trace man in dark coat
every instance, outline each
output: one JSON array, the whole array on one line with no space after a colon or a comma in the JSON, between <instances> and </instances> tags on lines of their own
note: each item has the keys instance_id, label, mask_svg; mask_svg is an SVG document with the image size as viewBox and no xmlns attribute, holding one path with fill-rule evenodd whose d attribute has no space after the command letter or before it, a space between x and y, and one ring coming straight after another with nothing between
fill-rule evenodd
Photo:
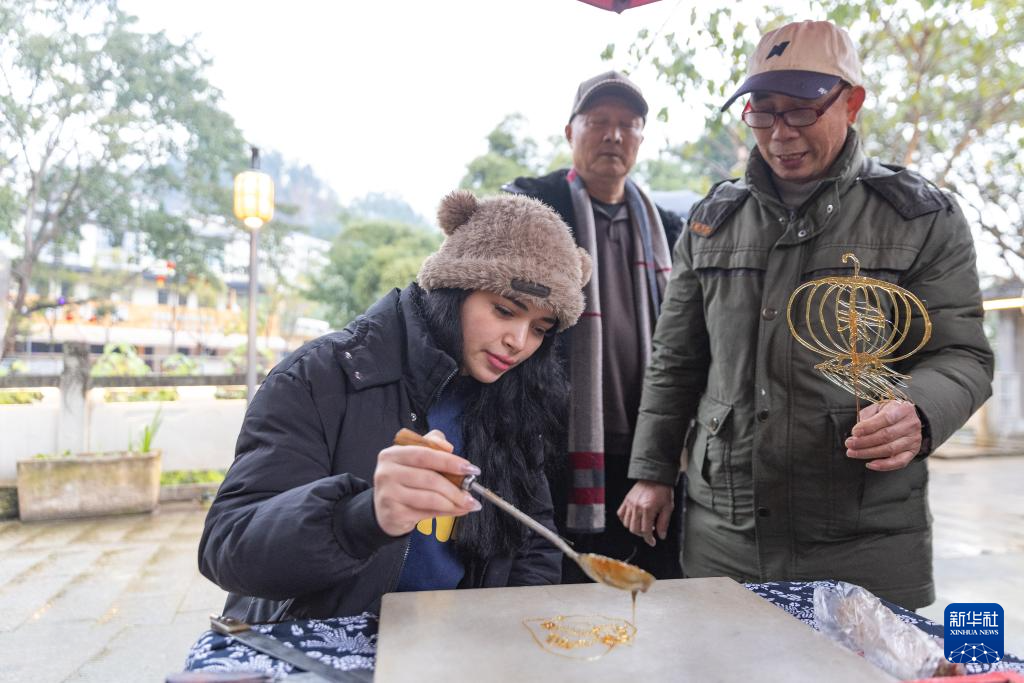
<instances>
[{"instance_id":1,"label":"man in dark coat","mask_svg":"<svg viewBox=\"0 0 1024 683\"><path fill-rule=\"evenodd\" d=\"M679 217L656 206L650 198L628 178L641 143L648 106L639 88L622 74L611 70L583 82L578 89L565 133L573 151L573 166L539 178L518 178L503 189L535 197L552 206L572 229L577 243L590 253L595 273L586 289L587 309L568 342L568 364L573 391L568 443L568 459L563 469L551 476L557 526L582 550L630 560L663 579L682 576L678 561L679 521L666 518L657 533L665 541L654 547L653 536L640 544L622 525L615 514L631 484L627 479L628 458L635 427L644 368L650 354L651 337L670 268L671 248L681 229ZM563 582L578 582L587 580L572 562L563 565Z\"/></svg>"}]
</instances>

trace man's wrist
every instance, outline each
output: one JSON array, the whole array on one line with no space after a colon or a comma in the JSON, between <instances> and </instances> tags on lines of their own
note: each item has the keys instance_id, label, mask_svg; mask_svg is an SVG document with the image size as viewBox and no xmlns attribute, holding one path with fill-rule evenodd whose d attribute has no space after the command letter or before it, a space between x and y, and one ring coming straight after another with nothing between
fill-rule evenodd
<instances>
[{"instance_id":1,"label":"man's wrist","mask_svg":"<svg viewBox=\"0 0 1024 683\"><path fill-rule=\"evenodd\" d=\"M929 420L920 408L915 405L915 409L921 424L921 444L918 452L914 458L923 458L929 456L932 450L932 434Z\"/></svg>"},{"instance_id":2,"label":"man's wrist","mask_svg":"<svg viewBox=\"0 0 1024 683\"><path fill-rule=\"evenodd\" d=\"M628 478L633 480L661 484L672 487L678 479L679 473L679 468L667 464L639 463L633 462L627 473Z\"/></svg>"}]
</instances>

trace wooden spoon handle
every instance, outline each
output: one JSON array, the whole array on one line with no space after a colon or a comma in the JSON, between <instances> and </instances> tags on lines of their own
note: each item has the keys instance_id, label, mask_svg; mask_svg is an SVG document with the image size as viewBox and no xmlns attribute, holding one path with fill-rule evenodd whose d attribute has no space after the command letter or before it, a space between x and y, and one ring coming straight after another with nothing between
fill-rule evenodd
<instances>
[{"instance_id":1,"label":"wooden spoon handle","mask_svg":"<svg viewBox=\"0 0 1024 683\"><path fill-rule=\"evenodd\" d=\"M405 446L416 446L428 448L448 453L435 442L407 428L401 428L396 434L393 441L394 445ZM465 485L466 476L441 472L439 473L450 481L456 486L463 489L468 489L468 485Z\"/></svg>"}]
</instances>

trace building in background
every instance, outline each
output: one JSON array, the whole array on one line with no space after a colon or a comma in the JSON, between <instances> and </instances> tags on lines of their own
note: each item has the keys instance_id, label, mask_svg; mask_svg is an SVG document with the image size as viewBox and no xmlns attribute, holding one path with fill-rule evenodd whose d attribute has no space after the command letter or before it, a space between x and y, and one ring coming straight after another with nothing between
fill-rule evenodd
<instances>
[{"instance_id":1,"label":"building in background","mask_svg":"<svg viewBox=\"0 0 1024 683\"><path fill-rule=\"evenodd\" d=\"M3 362L21 359L30 374L60 372L64 342L85 341L92 355L100 355L107 343L128 343L154 370L165 357L178 353L193 358L202 373L231 372L229 357L235 349L246 345L248 243L246 234L230 226L204 226L203 234L225 238L224 252L207 264L214 283L190 283L177 272L174 260L146 258L136 235L128 234L116 245L105 230L87 224L76 250L55 251L49 248L35 274L28 305L51 301L56 305L33 312L28 333L18 338L14 354ZM328 323L311 316L311 303L266 295L300 284L324 265L329 247L328 241L293 231L282 240L281 253L274 253L279 269L262 268L260 274L261 310L258 347L269 349L274 359L329 329Z\"/></svg>"},{"instance_id":2,"label":"building in background","mask_svg":"<svg viewBox=\"0 0 1024 683\"><path fill-rule=\"evenodd\" d=\"M992 396L983 409L985 414L980 422L982 426L981 440L995 441L1024 436L1024 334L1024 293L1019 282L993 284L984 291L986 329L995 354L995 369Z\"/></svg>"}]
</instances>

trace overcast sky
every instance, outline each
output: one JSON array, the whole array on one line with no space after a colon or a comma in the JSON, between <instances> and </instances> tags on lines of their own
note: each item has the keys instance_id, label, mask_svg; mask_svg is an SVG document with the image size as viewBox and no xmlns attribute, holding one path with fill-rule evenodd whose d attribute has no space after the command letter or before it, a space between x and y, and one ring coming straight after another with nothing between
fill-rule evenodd
<instances>
[{"instance_id":1,"label":"overcast sky","mask_svg":"<svg viewBox=\"0 0 1024 683\"><path fill-rule=\"evenodd\" d=\"M224 92L224 106L251 143L280 151L290 160L307 163L338 192L344 203L373 190L400 195L431 221L441 196L458 185L468 161L486 150L485 136L508 113L519 111L529 120L529 132L540 142L563 131L578 82L609 68L626 66L625 51L642 27L654 32L687 31L692 0L664 0L617 15L573 0L340 0L336 1L224 0L121 0L122 8L139 17L141 31L165 30L176 39L197 34L200 47L213 61L209 79ZM680 113L669 125L650 120L640 158L655 156L667 138L677 142L697 134L700 124ZM666 86L655 83L652 69L638 71L636 77L654 112L675 99ZM617 43L621 59L604 63L599 56L608 43Z\"/></svg>"}]
</instances>

